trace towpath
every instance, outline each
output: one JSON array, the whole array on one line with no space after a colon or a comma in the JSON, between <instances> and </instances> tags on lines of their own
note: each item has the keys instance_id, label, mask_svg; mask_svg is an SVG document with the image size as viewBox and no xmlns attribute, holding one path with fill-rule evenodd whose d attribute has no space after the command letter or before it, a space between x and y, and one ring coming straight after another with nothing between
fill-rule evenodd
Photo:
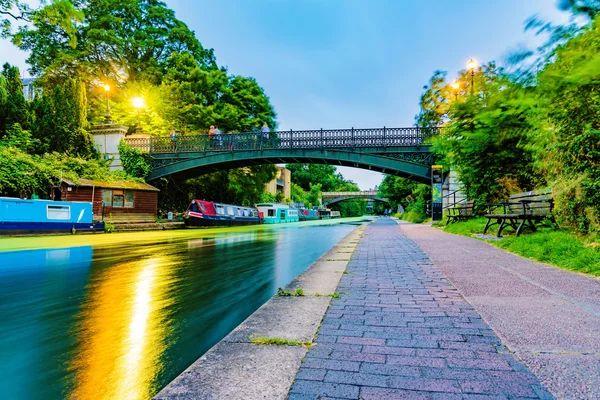
<instances>
[{"instance_id":1,"label":"towpath","mask_svg":"<svg viewBox=\"0 0 600 400\"><path fill-rule=\"evenodd\" d=\"M343 298L333 301L324 318L315 344L307 354L288 395L290 400L338 398L349 399L409 399L552 398L536 376L507 349L496 334L481 316L415 242L391 219L381 219L368 226L347 269L349 274L343 276L338 288ZM446 243L438 241L438 245L446 247Z\"/></svg>"}]
</instances>

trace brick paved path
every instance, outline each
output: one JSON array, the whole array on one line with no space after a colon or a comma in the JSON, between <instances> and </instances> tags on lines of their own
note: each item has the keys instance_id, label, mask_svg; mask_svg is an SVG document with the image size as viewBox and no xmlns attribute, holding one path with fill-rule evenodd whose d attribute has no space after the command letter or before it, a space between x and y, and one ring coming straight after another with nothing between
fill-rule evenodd
<instances>
[{"instance_id":1,"label":"brick paved path","mask_svg":"<svg viewBox=\"0 0 600 400\"><path fill-rule=\"evenodd\" d=\"M320 399L460 399L553 398L531 372L503 347L497 336L432 263L418 246L404 235L392 219L381 219L368 226L348 269L350 274L344 275L337 291L343 294L341 300L334 300L325 316L315 344L308 353L290 390L289 400Z\"/></svg>"}]
</instances>

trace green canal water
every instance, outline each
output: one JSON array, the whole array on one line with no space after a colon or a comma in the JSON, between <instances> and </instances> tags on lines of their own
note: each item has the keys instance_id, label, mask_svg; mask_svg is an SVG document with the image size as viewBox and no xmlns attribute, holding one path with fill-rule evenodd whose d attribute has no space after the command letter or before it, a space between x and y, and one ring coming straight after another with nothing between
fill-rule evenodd
<instances>
[{"instance_id":1,"label":"green canal water","mask_svg":"<svg viewBox=\"0 0 600 400\"><path fill-rule=\"evenodd\" d=\"M281 287L290 281L355 227L351 223L330 222L322 224L312 222L281 225L208 230L191 230L29 238L0 238L0 396L4 399L145 399L150 398L269 299Z\"/></svg>"}]
</instances>

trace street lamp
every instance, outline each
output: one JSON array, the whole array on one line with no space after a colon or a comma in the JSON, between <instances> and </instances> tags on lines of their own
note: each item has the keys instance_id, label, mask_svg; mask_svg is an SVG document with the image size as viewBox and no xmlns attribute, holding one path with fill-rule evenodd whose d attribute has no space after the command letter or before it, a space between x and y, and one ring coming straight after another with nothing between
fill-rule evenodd
<instances>
[{"instance_id":1,"label":"street lamp","mask_svg":"<svg viewBox=\"0 0 600 400\"><path fill-rule=\"evenodd\" d=\"M112 123L112 118L110 114L110 113L109 93L111 88L110 85L106 84L103 86L106 96L106 111L104 124L108 124Z\"/></svg>"},{"instance_id":2,"label":"street lamp","mask_svg":"<svg viewBox=\"0 0 600 400\"><path fill-rule=\"evenodd\" d=\"M460 85L458 81L453 81L455 82L451 85L455 93L455 102L457 99L458 93L460 86Z\"/></svg>"},{"instance_id":3,"label":"street lamp","mask_svg":"<svg viewBox=\"0 0 600 400\"><path fill-rule=\"evenodd\" d=\"M474 59L470 59L470 60L467 65L468 68L471 72L471 94L473 94L474 88L474 79L475 69L477 65L476 61Z\"/></svg>"},{"instance_id":4,"label":"street lamp","mask_svg":"<svg viewBox=\"0 0 600 400\"><path fill-rule=\"evenodd\" d=\"M140 120L140 111L145 105L144 100L140 97L134 97L136 98L132 98L132 102L133 106L137 109L137 124L136 133L138 134L142 132Z\"/></svg>"}]
</instances>

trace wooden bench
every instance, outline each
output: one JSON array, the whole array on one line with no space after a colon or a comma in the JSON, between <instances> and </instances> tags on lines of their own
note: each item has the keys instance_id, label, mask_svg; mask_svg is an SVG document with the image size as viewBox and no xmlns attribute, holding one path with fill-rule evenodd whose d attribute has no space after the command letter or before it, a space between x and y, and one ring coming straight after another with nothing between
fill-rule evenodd
<instances>
[{"instance_id":1,"label":"wooden bench","mask_svg":"<svg viewBox=\"0 0 600 400\"><path fill-rule=\"evenodd\" d=\"M475 201L469 201L461 204L457 204L452 207L448 208L447 219L446 225L453 222L466 221L477 216L475 212Z\"/></svg>"},{"instance_id":2,"label":"wooden bench","mask_svg":"<svg viewBox=\"0 0 600 400\"><path fill-rule=\"evenodd\" d=\"M554 203L551 190L546 189L514 194L506 201L487 205L487 214L484 216L488 219L483 232L484 235L491 226L498 224L498 228L497 237L501 237L502 231L508 226L512 227L516 232L516 236L519 236L525 229L529 229L534 232L537 230L536 223L541 223L545 221L550 221L555 229L558 227L553 214Z\"/></svg>"}]
</instances>

